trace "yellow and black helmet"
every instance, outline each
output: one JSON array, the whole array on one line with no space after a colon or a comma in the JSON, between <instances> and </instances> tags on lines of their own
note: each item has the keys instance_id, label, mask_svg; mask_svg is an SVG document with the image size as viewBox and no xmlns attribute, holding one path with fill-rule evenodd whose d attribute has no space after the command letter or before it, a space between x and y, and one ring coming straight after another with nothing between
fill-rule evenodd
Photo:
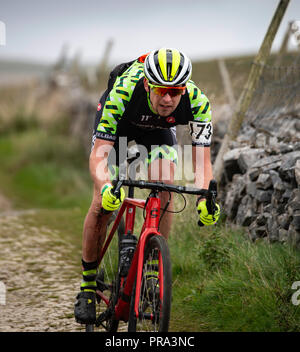
<instances>
[{"instance_id":1,"label":"yellow and black helmet","mask_svg":"<svg viewBox=\"0 0 300 352\"><path fill-rule=\"evenodd\" d=\"M188 81L191 76L192 71L192 67L190 59L183 53L175 49L167 48L163 48L151 51L149 55L146 58L144 64L144 72L146 77L151 83L156 84L167 86L177 86L184 85Z\"/></svg>"}]
</instances>

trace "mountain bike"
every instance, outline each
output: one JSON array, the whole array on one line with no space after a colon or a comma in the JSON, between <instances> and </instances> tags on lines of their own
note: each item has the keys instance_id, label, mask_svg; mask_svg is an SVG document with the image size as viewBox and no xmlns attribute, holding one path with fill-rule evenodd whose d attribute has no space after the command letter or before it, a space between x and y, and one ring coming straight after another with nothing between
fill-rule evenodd
<instances>
[{"instance_id":1,"label":"mountain bike","mask_svg":"<svg viewBox=\"0 0 300 352\"><path fill-rule=\"evenodd\" d=\"M141 331L164 332L168 331L171 307L172 283L172 275L169 249L166 240L159 231L160 222L168 207L171 197L171 192L175 192L181 195L186 194L204 196L207 200L207 205L210 215L215 213L215 199L217 195L217 187L215 179L210 181L209 190L167 184L160 182L150 182L138 180L117 180L113 182L115 196L122 186L129 186L128 195L123 202L112 223L112 228L109 230L100 254L100 262L98 275L96 280L97 284L96 295L98 306L105 306L99 312L95 324L86 326L86 331L94 331L94 326L101 327L110 332L117 332L120 320L128 324L128 332ZM143 209L144 220L139 238L134 235L135 216L137 207ZM124 272L121 258L123 246L126 241L131 254L128 270ZM134 198L134 188L151 190L146 200ZM169 192L169 201L162 210L159 195L162 191ZM121 223L125 212L125 223Z\"/></svg>"}]
</instances>

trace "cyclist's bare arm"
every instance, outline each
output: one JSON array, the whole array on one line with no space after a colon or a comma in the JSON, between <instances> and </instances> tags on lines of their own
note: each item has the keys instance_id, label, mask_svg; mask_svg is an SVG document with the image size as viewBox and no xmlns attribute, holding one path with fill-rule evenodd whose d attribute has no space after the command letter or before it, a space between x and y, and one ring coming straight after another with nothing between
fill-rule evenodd
<instances>
[{"instance_id":1,"label":"cyclist's bare arm","mask_svg":"<svg viewBox=\"0 0 300 352\"><path fill-rule=\"evenodd\" d=\"M200 188L208 189L210 180L213 179L212 165L211 162L211 151L210 147L193 146L192 148L193 162L193 168L195 175L195 187Z\"/></svg>"},{"instance_id":2,"label":"cyclist's bare arm","mask_svg":"<svg viewBox=\"0 0 300 352\"><path fill-rule=\"evenodd\" d=\"M108 170L107 159L110 151L115 143L101 139L96 139L95 144L90 156L89 163L90 172L96 189L100 191L105 183L110 183L110 180Z\"/></svg>"}]
</instances>

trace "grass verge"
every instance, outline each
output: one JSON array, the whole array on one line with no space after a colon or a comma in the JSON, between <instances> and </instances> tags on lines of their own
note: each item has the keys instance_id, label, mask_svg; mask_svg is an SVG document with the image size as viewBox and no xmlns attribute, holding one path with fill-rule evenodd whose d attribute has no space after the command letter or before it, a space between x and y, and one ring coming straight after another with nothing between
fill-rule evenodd
<instances>
[{"instance_id":1,"label":"grass verge","mask_svg":"<svg viewBox=\"0 0 300 352\"><path fill-rule=\"evenodd\" d=\"M271 244L263 240L253 243L246 238L243 229L233 229L222 223L213 229L200 229L193 225L189 225L189 230L183 230L181 223L176 223L173 237L170 241L173 266L173 295L172 330L179 331L230 331L249 332L300 331L300 307L292 304L291 296L294 292L291 288L293 282L299 280L300 252L290 246L277 243ZM177 233L182 234L179 239Z\"/></svg>"}]
</instances>

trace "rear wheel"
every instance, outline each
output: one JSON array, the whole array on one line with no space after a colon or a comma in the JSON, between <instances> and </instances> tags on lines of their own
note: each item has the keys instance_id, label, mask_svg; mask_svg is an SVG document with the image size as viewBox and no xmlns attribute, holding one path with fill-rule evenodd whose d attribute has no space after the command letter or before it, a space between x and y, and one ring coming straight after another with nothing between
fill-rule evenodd
<instances>
[{"instance_id":1,"label":"rear wheel","mask_svg":"<svg viewBox=\"0 0 300 352\"><path fill-rule=\"evenodd\" d=\"M107 331L112 332L116 332L118 329L119 321L114 318L114 309L119 293L119 289L120 283L118 274L119 258L119 238L125 233L125 227L124 220L122 217L117 230L118 235L114 235L102 260L96 280L97 284L97 290L101 292L109 300L108 305L97 293L97 302L96 307L97 317L100 317L102 313L103 320L100 325ZM119 211L115 211L109 221L107 233L108 234L113 223ZM90 332L95 330L95 325L90 325L86 325L86 331Z\"/></svg>"},{"instance_id":2,"label":"rear wheel","mask_svg":"<svg viewBox=\"0 0 300 352\"><path fill-rule=\"evenodd\" d=\"M135 308L136 282L135 284L131 300L128 327L128 331L132 332L139 331L164 332L168 331L170 317L172 286L170 254L165 237L158 235L154 235L146 244L144 252L144 257L140 296L138 300L138 317L136 317Z\"/></svg>"}]
</instances>

